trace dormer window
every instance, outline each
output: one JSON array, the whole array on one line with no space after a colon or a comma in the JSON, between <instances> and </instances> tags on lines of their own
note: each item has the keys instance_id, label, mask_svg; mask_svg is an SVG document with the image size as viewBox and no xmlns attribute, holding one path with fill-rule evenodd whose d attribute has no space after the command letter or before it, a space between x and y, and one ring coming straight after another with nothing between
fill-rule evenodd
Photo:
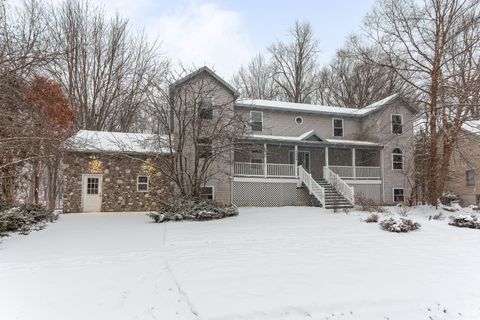
<instances>
[{"instance_id":1,"label":"dormer window","mask_svg":"<svg viewBox=\"0 0 480 320\"><path fill-rule=\"evenodd\" d=\"M250 111L250 123L252 130L252 131L256 131L260 132L263 131L263 112L259 111Z\"/></svg>"},{"instance_id":2,"label":"dormer window","mask_svg":"<svg viewBox=\"0 0 480 320\"><path fill-rule=\"evenodd\" d=\"M333 122L333 136L336 137L343 137L343 119L335 119L334 117Z\"/></svg>"},{"instance_id":3,"label":"dormer window","mask_svg":"<svg viewBox=\"0 0 480 320\"><path fill-rule=\"evenodd\" d=\"M399 114L392 114L391 118L392 128L392 133L395 134L402 134L403 132L403 116Z\"/></svg>"}]
</instances>

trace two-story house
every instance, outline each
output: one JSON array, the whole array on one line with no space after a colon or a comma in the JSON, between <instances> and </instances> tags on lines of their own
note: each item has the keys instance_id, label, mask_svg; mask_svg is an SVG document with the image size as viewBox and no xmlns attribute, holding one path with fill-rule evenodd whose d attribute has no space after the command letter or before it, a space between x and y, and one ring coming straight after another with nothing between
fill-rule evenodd
<instances>
[{"instance_id":1,"label":"two-story house","mask_svg":"<svg viewBox=\"0 0 480 320\"><path fill-rule=\"evenodd\" d=\"M413 118L416 110L396 94L363 108L348 108L262 100L240 99L236 90L206 66L174 84L179 88L193 83L201 78L208 78L216 88L212 101L223 104L227 110L249 122L249 131L238 140L236 149L213 167L218 173L205 184L205 194L219 202L241 206L267 206L308 205L315 204L327 207L351 207L358 199L365 198L380 204L392 204L406 201L410 193L409 174L413 165ZM69 173L68 181L81 180L82 172ZM71 194L64 196L65 201L73 202L68 198L78 196ZM241 148L255 144L256 148ZM129 210L144 210L140 206ZM68 150L77 154L82 150ZM136 192L133 186L130 192ZM110 192L103 189L103 194Z\"/></svg>"}]
</instances>

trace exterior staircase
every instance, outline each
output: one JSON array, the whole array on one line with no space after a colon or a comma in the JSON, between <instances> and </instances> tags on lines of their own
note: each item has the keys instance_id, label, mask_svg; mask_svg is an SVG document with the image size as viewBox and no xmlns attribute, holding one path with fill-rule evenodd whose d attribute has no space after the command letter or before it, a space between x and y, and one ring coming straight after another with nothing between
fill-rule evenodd
<instances>
[{"instance_id":1,"label":"exterior staircase","mask_svg":"<svg viewBox=\"0 0 480 320\"><path fill-rule=\"evenodd\" d=\"M324 188L325 196L325 209L336 209L353 208L354 206L342 195L330 184L324 179L315 180L318 184ZM314 196L312 200L315 206L322 206Z\"/></svg>"}]
</instances>

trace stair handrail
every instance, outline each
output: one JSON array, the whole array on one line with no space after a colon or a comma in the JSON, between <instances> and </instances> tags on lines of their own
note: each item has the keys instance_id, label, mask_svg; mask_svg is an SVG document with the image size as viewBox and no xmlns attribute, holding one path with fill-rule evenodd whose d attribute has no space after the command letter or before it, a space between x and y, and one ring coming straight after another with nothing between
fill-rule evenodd
<instances>
[{"instance_id":1,"label":"stair handrail","mask_svg":"<svg viewBox=\"0 0 480 320\"><path fill-rule=\"evenodd\" d=\"M324 167L324 179L330 184L348 201L353 205L355 204L354 195L354 187L350 186L337 174L327 167Z\"/></svg>"},{"instance_id":2,"label":"stair handrail","mask_svg":"<svg viewBox=\"0 0 480 320\"><path fill-rule=\"evenodd\" d=\"M301 182L306 186L309 191L310 195L313 195L320 203L324 208L325 206L325 192L324 187L323 187L316 182L311 175L311 174L306 171L303 167L304 166L298 166L298 173L300 181Z\"/></svg>"}]
</instances>

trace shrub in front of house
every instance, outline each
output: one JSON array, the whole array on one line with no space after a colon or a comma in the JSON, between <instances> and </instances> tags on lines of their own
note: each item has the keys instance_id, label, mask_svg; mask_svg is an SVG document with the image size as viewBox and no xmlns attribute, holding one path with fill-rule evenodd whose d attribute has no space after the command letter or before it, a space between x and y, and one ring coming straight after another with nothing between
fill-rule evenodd
<instances>
[{"instance_id":1,"label":"shrub in front of house","mask_svg":"<svg viewBox=\"0 0 480 320\"><path fill-rule=\"evenodd\" d=\"M362 211L375 212L383 212L386 210L382 207L377 205L375 201L373 199L364 197L363 195L359 195L355 197L355 204L358 209Z\"/></svg>"},{"instance_id":2,"label":"shrub in front of house","mask_svg":"<svg viewBox=\"0 0 480 320\"><path fill-rule=\"evenodd\" d=\"M177 198L171 198L165 201L159 201L159 208L157 212L151 212L147 214L154 222L159 223L170 221L192 220L201 221L225 218L238 215L238 208L234 206L228 206L205 199L192 199L179 197Z\"/></svg>"},{"instance_id":3,"label":"shrub in front of house","mask_svg":"<svg viewBox=\"0 0 480 320\"><path fill-rule=\"evenodd\" d=\"M55 221L58 217L58 212L44 208L46 207L35 205L15 205L17 206L0 205L0 236L4 236L12 232L18 232L22 234L27 234L33 230L40 230L46 227L46 223Z\"/></svg>"},{"instance_id":4,"label":"shrub in front of house","mask_svg":"<svg viewBox=\"0 0 480 320\"><path fill-rule=\"evenodd\" d=\"M403 233L413 231L418 229L422 226L417 222L415 222L410 219L402 217L393 217L380 221L380 225L382 229L387 231L399 233Z\"/></svg>"},{"instance_id":5,"label":"shrub in front of house","mask_svg":"<svg viewBox=\"0 0 480 320\"><path fill-rule=\"evenodd\" d=\"M364 221L367 223L377 223L379 219L379 218L378 214L372 213L374 214L369 215Z\"/></svg>"},{"instance_id":6,"label":"shrub in front of house","mask_svg":"<svg viewBox=\"0 0 480 320\"><path fill-rule=\"evenodd\" d=\"M449 225L465 228L480 229L480 215L478 214L469 214L471 215L464 214L460 214L462 215L451 216L450 219Z\"/></svg>"}]
</instances>

